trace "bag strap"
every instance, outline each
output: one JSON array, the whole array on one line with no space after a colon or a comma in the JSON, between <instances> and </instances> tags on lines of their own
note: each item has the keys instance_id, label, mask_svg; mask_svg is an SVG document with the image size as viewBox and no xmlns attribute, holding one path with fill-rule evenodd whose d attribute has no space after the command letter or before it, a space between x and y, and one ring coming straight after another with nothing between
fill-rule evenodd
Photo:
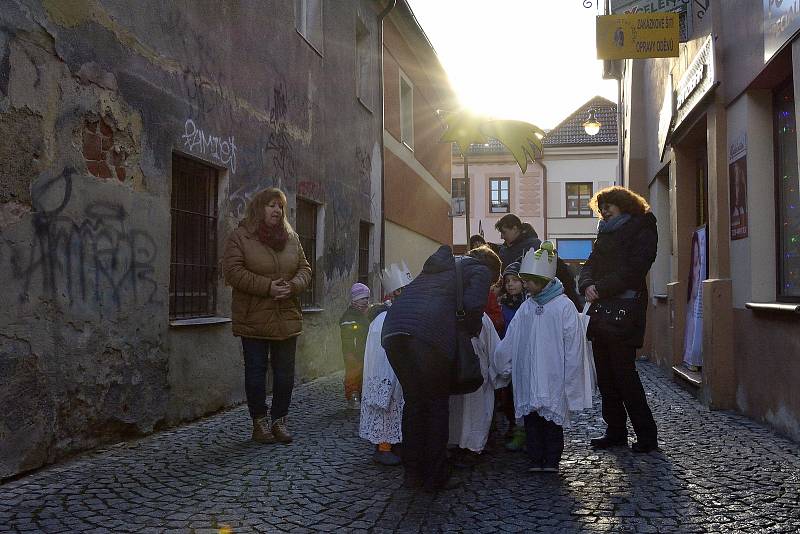
<instances>
[{"instance_id":1,"label":"bag strap","mask_svg":"<svg viewBox=\"0 0 800 534\"><path fill-rule=\"evenodd\" d=\"M456 292L456 316L459 318L463 318L465 314L463 304L463 267L461 262L461 258L455 258L455 270Z\"/></svg>"}]
</instances>

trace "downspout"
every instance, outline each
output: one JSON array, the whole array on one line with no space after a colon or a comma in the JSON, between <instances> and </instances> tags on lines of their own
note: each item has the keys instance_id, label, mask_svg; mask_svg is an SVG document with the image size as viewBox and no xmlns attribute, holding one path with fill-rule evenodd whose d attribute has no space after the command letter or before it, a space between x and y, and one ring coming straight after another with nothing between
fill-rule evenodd
<instances>
[{"instance_id":1,"label":"downspout","mask_svg":"<svg viewBox=\"0 0 800 534\"><path fill-rule=\"evenodd\" d=\"M385 122L384 99L384 54L383 31L383 22L385 18L396 5L396 0L389 0L388 5L377 15L377 22L379 29L380 63L379 90L379 106L381 115L379 136L380 140L381 168L381 173L380 182L381 186L380 227L381 234L380 245L380 268L382 271L385 267L385 251L386 247L385 230L385 169L384 138Z\"/></svg>"},{"instance_id":2,"label":"downspout","mask_svg":"<svg viewBox=\"0 0 800 534\"><path fill-rule=\"evenodd\" d=\"M618 181L617 185L621 186L625 186L624 181L624 127L623 121L624 119L622 107L622 82L624 63L620 63L620 72L618 80L617 78L618 86L617 117L618 153Z\"/></svg>"},{"instance_id":3,"label":"downspout","mask_svg":"<svg viewBox=\"0 0 800 534\"><path fill-rule=\"evenodd\" d=\"M547 194L547 172L548 170L546 166L543 162L544 156L544 149L542 152L542 158L538 162L542 169L542 182L543 180L542 188L543 196L542 200L543 226L543 235L541 241L548 240L547 225L548 225L547 208L548 199Z\"/></svg>"}]
</instances>

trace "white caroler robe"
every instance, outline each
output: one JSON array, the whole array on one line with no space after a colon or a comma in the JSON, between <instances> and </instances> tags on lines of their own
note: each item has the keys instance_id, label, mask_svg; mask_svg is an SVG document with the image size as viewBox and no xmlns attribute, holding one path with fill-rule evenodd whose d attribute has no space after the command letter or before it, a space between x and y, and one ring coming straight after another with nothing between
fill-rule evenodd
<instances>
[{"instance_id":1,"label":"white caroler robe","mask_svg":"<svg viewBox=\"0 0 800 534\"><path fill-rule=\"evenodd\" d=\"M494 361L498 376L498 387L505 385L513 376L515 415L519 418L535 411L545 418L564 427L570 423L570 413L590 408L592 404L591 391L587 386L591 382L590 365L585 356L585 333L574 305L563 293L545 304L541 314L536 313L538 304L529 297L520 307L507 329L505 337L496 348Z\"/></svg>"},{"instance_id":2,"label":"white caroler robe","mask_svg":"<svg viewBox=\"0 0 800 534\"><path fill-rule=\"evenodd\" d=\"M482 329L479 337L471 339L474 349L479 358L484 381L483 385L473 393L451 396L450 401L449 432L449 443L478 453L482 452L486 444L491 424L494 407L494 393L496 376L496 371L490 361L500 340L492 321L485 313L482 319Z\"/></svg>"},{"instance_id":3,"label":"white caroler robe","mask_svg":"<svg viewBox=\"0 0 800 534\"><path fill-rule=\"evenodd\" d=\"M359 431L360 437L376 445L385 442L394 444L402 441L401 425L404 402L402 389L381 344L381 333L386 315L384 311L376 317L370 325L365 347Z\"/></svg>"}]
</instances>

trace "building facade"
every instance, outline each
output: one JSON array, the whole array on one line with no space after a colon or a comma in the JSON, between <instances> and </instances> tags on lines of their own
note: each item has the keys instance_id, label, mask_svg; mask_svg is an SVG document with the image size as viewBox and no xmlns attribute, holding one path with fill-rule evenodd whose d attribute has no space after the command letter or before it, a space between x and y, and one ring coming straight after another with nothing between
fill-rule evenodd
<instances>
[{"instance_id":1,"label":"building facade","mask_svg":"<svg viewBox=\"0 0 800 534\"><path fill-rule=\"evenodd\" d=\"M800 78L800 16L789 2L714 1L689 4L689 39L680 45L680 57L671 59L629 60L623 64L624 154L624 183L648 197L659 222L659 254L651 273L650 344L645 350L713 408L736 409L800 441L800 396L796 393L800 375L800 337L796 336L800 295L800 219L795 96Z\"/></svg>"},{"instance_id":2,"label":"building facade","mask_svg":"<svg viewBox=\"0 0 800 534\"><path fill-rule=\"evenodd\" d=\"M439 246L453 242L449 217L451 149L450 144L438 142L445 129L437 113L441 109L455 109L457 104L445 72L434 50L405 0L400 0L384 21L383 48L384 125L383 136L385 207L385 264L406 261L413 275L419 274L425 261Z\"/></svg>"},{"instance_id":3,"label":"building facade","mask_svg":"<svg viewBox=\"0 0 800 534\"><path fill-rule=\"evenodd\" d=\"M381 238L381 154L379 4L368 0L214 4L214 9L191 3L130 4L99 0L95 2L28 1L5 3L0 11L0 192L0 281L4 289L0 321L0 479L22 472L82 449L192 419L244 400L241 346L230 330L230 293L218 268L225 238L236 227L252 194L268 186L281 187L289 198L289 217L314 268L314 284L302 298L306 321L297 356L298 374L307 379L341 367L337 320L349 301L349 286L358 279L376 286Z\"/></svg>"}]
</instances>

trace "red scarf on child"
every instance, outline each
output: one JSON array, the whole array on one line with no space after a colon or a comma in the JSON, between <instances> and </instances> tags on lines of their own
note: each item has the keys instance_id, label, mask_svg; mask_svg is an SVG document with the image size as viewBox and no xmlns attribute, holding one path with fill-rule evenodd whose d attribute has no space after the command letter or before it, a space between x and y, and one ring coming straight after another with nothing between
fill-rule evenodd
<instances>
[{"instance_id":1,"label":"red scarf on child","mask_svg":"<svg viewBox=\"0 0 800 534\"><path fill-rule=\"evenodd\" d=\"M275 227L270 227L263 221L261 221L258 226L257 233L259 241L278 252L282 251L285 247L288 239L288 233L283 224L276 225Z\"/></svg>"}]
</instances>

